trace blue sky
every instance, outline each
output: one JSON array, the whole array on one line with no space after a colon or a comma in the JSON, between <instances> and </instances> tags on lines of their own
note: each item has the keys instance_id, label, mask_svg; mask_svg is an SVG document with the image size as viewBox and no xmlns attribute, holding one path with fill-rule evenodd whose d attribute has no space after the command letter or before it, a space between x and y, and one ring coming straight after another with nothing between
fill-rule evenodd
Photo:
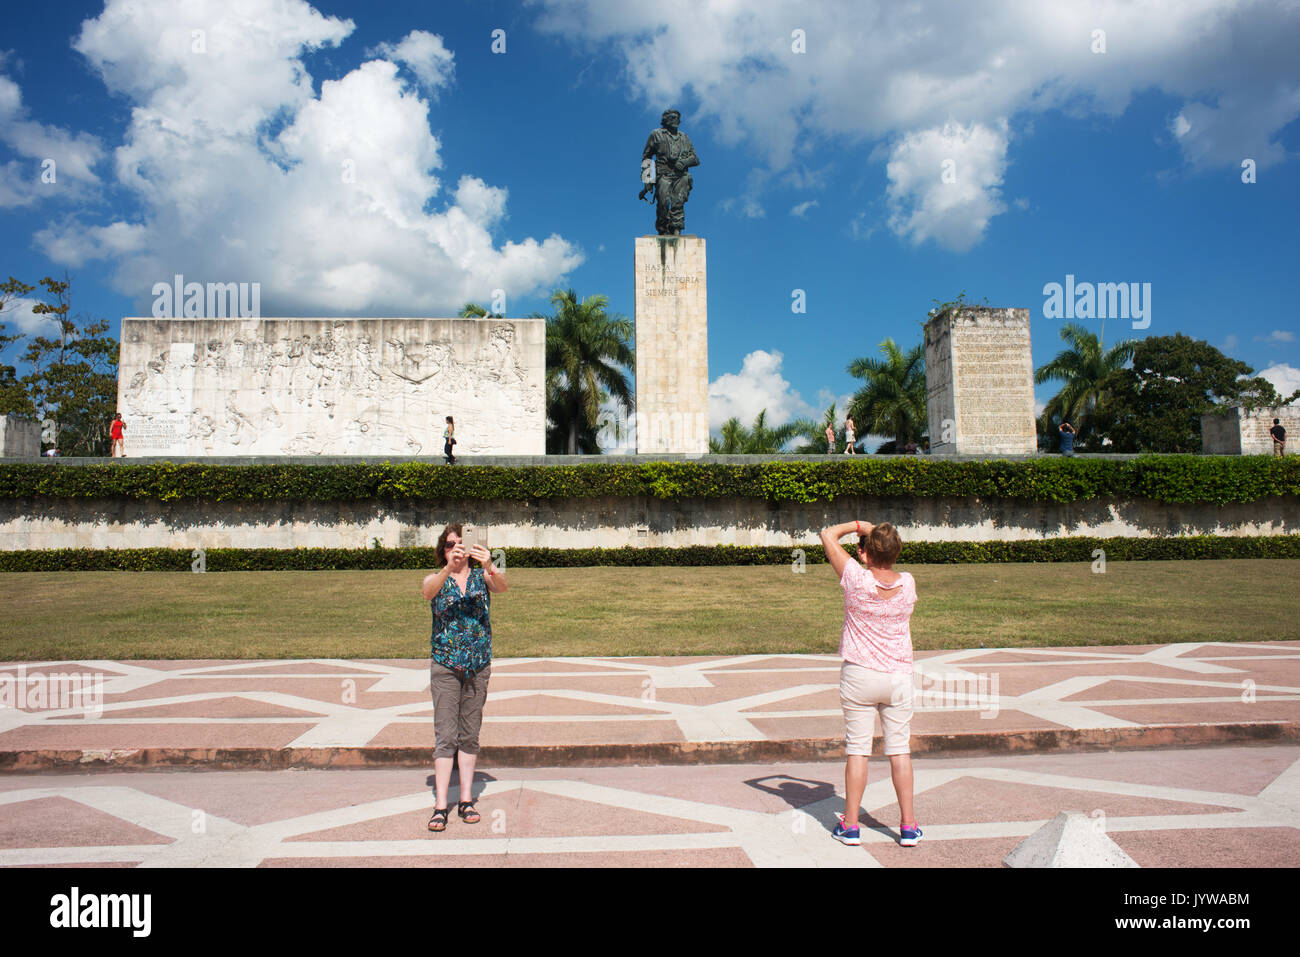
<instances>
[{"instance_id":1,"label":"blue sky","mask_svg":"<svg viewBox=\"0 0 1300 957\"><path fill-rule=\"evenodd\" d=\"M448 315L503 288L512 317L545 310L554 287L608 295L613 311L633 314L633 238L653 231L653 208L638 203L640 150L663 109L675 105L700 157L686 228L708 240L710 419L815 416L856 388L845 367L889 338L910 347L933 300L956 297L1030 309L1036 367L1056 355L1062 320L1044 315L1044 285L1064 281L1150 283L1150 328L1108 319L1104 338L1182 333L1206 340L1268 375L1285 393L1300 387L1294 308L1300 163L1300 6L1279 2L923 2L916 4L667 2L652 4L564 0L410 3L116 0L25 5L8 12L0 65L0 273L29 281L68 270L74 277L74 311L111 318L149 314L155 281L259 281L263 315ZM36 327L20 302L3 317L11 329ZM790 311L794 290L805 291L807 313ZM51 158L56 182L40 181Z\"/></svg>"}]
</instances>

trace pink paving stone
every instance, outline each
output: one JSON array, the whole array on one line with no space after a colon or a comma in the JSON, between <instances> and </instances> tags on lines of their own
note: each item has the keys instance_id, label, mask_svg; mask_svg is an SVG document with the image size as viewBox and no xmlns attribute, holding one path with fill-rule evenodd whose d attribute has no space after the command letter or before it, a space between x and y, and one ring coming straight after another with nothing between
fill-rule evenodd
<instances>
[{"instance_id":1,"label":"pink paving stone","mask_svg":"<svg viewBox=\"0 0 1300 957\"><path fill-rule=\"evenodd\" d=\"M480 747L603 744L638 744L685 741L684 736L674 721L558 722L550 723L496 722L486 713L480 736ZM367 743L372 747L427 747L432 750L434 742L434 728L431 720L426 723L389 724Z\"/></svg>"},{"instance_id":2,"label":"pink paving stone","mask_svg":"<svg viewBox=\"0 0 1300 957\"><path fill-rule=\"evenodd\" d=\"M148 669L167 671L179 671L191 669L199 669L214 666L247 664L247 660L215 659L137 659L127 660L123 659L122 663Z\"/></svg>"},{"instance_id":3,"label":"pink paving stone","mask_svg":"<svg viewBox=\"0 0 1300 957\"><path fill-rule=\"evenodd\" d=\"M1270 702L1261 698L1252 703L1234 702L1205 704L1165 705L1118 705L1106 704L1089 706L1092 711L1147 725L1190 723L1232 724L1255 722L1292 722L1300 720L1300 701L1282 702Z\"/></svg>"},{"instance_id":4,"label":"pink paving stone","mask_svg":"<svg viewBox=\"0 0 1300 957\"><path fill-rule=\"evenodd\" d=\"M914 712L911 728L912 734L925 733L952 733L969 732L984 733L1006 731L1045 730L1061 729L1067 726L1002 706L993 717L983 718L978 711L941 710ZM881 723L877 720L877 733Z\"/></svg>"},{"instance_id":5,"label":"pink paving stone","mask_svg":"<svg viewBox=\"0 0 1300 957\"><path fill-rule=\"evenodd\" d=\"M85 869L95 868L99 869L116 868L136 868L140 865L138 861L124 861L120 862L84 862L50 864L38 865L43 869ZM32 867L37 865L0 865L0 869L7 870Z\"/></svg>"},{"instance_id":6,"label":"pink paving stone","mask_svg":"<svg viewBox=\"0 0 1300 957\"><path fill-rule=\"evenodd\" d=\"M45 750L177 748L286 747L294 740L313 728L315 724L265 724L261 725L203 724L169 725L164 723L143 725L113 725L101 720L72 725L45 724L20 728L0 734L0 750Z\"/></svg>"},{"instance_id":7,"label":"pink paving stone","mask_svg":"<svg viewBox=\"0 0 1300 957\"><path fill-rule=\"evenodd\" d=\"M777 656L767 660L728 665L723 671L740 670L764 670L793 668L802 669L806 668L821 669L831 667L838 671L841 661L838 657L829 658L806 659L791 657ZM708 673L717 674L718 670L708 669Z\"/></svg>"},{"instance_id":8,"label":"pink paving stone","mask_svg":"<svg viewBox=\"0 0 1300 957\"><path fill-rule=\"evenodd\" d=\"M98 668L76 662L45 665L26 663L17 663L0 665L0 675L11 675L13 680L17 680L20 674L29 679L33 677L48 677L54 675L102 675L106 679L124 674L122 670L113 670L109 668Z\"/></svg>"},{"instance_id":9,"label":"pink paving stone","mask_svg":"<svg viewBox=\"0 0 1300 957\"><path fill-rule=\"evenodd\" d=\"M885 823L892 829L893 840L888 843L871 843L863 847L844 849L868 853L885 868L989 867L1002 868L1004 858L1025 838L1021 837L947 840L937 840L926 834L917 846L903 847L897 843L898 823L896 810ZM920 824L924 833L926 821L921 819Z\"/></svg>"},{"instance_id":10,"label":"pink paving stone","mask_svg":"<svg viewBox=\"0 0 1300 957\"><path fill-rule=\"evenodd\" d=\"M1239 809L1215 805L1148 798L1089 790L1085 787L1035 785L982 779L974 776L948 782L915 795L915 812L921 824L964 824L984 822L1050 820L1063 810L1081 810L1088 814L1100 808L1108 818L1197 814L1240 813ZM898 813L892 794L889 801L876 812L889 816ZM895 823L891 817L883 823Z\"/></svg>"},{"instance_id":11,"label":"pink paving stone","mask_svg":"<svg viewBox=\"0 0 1300 957\"><path fill-rule=\"evenodd\" d=\"M1239 700L1243 690L1239 682L1234 683L1230 677L1225 682L1225 676L1207 676L1199 681L1194 678L1178 679L1178 683L1129 681L1120 678L1112 679L1062 698L1065 702L1092 701L1110 701L1157 698L1186 698L1219 697ZM1257 700L1284 694L1284 692L1270 692L1256 689ZM1298 712L1300 714L1300 701L1296 701ZM1292 697L1300 694L1297 690Z\"/></svg>"},{"instance_id":12,"label":"pink paving stone","mask_svg":"<svg viewBox=\"0 0 1300 957\"><path fill-rule=\"evenodd\" d=\"M614 658L608 660L636 664L651 665L659 667L673 667L685 664L704 664L717 661L729 661L738 656L676 656L674 657L638 657Z\"/></svg>"},{"instance_id":13,"label":"pink paving stone","mask_svg":"<svg viewBox=\"0 0 1300 957\"><path fill-rule=\"evenodd\" d=\"M769 719L752 717L747 720L769 740L782 740L812 738L817 739L833 738L843 740L845 732L844 720L840 714L832 716L817 716L790 718Z\"/></svg>"},{"instance_id":14,"label":"pink paving stone","mask_svg":"<svg viewBox=\"0 0 1300 957\"><path fill-rule=\"evenodd\" d=\"M374 670L318 662L311 660L302 660L277 664L251 665L247 662L234 662L229 669L209 673L216 675L254 675L263 674L286 675L304 675L337 674L341 677L382 677L382 673Z\"/></svg>"},{"instance_id":15,"label":"pink paving stone","mask_svg":"<svg viewBox=\"0 0 1300 957\"><path fill-rule=\"evenodd\" d=\"M1257 663L1241 662L1224 662L1227 666L1243 668L1245 673L1241 677L1253 677L1257 682L1300 689L1300 659L1289 659L1287 660L1264 660ZM1231 680L1235 676L1223 676Z\"/></svg>"},{"instance_id":16,"label":"pink paving stone","mask_svg":"<svg viewBox=\"0 0 1300 957\"><path fill-rule=\"evenodd\" d=\"M541 693L495 701L490 691L487 707L493 715L543 715L656 714L662 714L662 710L586 701L566 696L558 688L555 693L545 694Z\"/></svg>"},{"instance_id":17,"label":"pink paving stone","mask_svg":"<svg viewBox=\"0 0 1300 957\"><path fill-rule=\"evenodd\" d=\"M485 839L641 835L729 832L728 827L611 806L595 802L524 789L479 798L476 805L483 820L471 825L460 820L455 803L459 795L454 791L449 795L450 809L448 828L441 834L453 839ZM427 821L433 810L433 798L430 794L429 808L418 813L405 813L354 824L305 833L288 839L294 841L334 841L407 840L427 834Z\"/></svg>"},{"instance_id":18,"label":"pink paving stone","mask_svg":"<svg viewBox=\"0 0 1300 957\"><path fill-rule=\"evenodd\" d=\"M291 708L242 697L231 697L212 700L151 706L105 712L105 717L111 720L142 717L162 720L169 717L208 717L231 718L260 717L304 717L309 719L323 716L325 712Z\"/></svg>"},{"instance_id":19,"label":"pink paving stone","mask_svg":"<svg viewBox=\"0 0 1300 957\"><path fill-rule=\"evenodd\" d=\"M1206 658L1300 653L1300 641L1277 641L1262 647L1232 643L1213 644L1195 648L1184 653L1186 657Z\"/></svg>"},{"instance_id":20,"label":"pink paving stone","mask_svg":"<svg viewBox=\"0 0 1300 957\"><path fill-rule=\"evenodd\" d=\"M700 705L730 701L755 695L802 686L838 687L838 676L796 675L792 681L791 676L778 673L753 672L745 674L723 674L709 675L708 680L713 684L712 688L655 688L656 700L667 702Z\"/></svg>"},{"instance_id":21,"label":"pink paving stone","mask_svg":"<svg viewBox=\"0 0 1300 957\"><path fill-rule=\"evenodd\" d=\"M261 867L326 867L477 868L521 867L530 868L568 868L591 867L626 869L631 868L681 867L688 868L753 867L752 862L740 848L718 848L665 851L639 851L631 852L475 855L433 855L426 857L402 857L308 858L299 859L273 858L263 862ZM436 839L439 835L429 834L430 839Z\"/></svg>"},{"instance_id":22,"label":"pink paving stone","mask_svg":"<svg viewBox=\"0 0 1300 957\"><path fill-rule=\"evenodd\" d=\"M210 678L202 677L194 678L178 677L155 683L125 693L105 696L108 701L141 701L194 694L239 693L248 691L275 692L328 703L340 703L345 689L341 679L329 678L294 678L282 676L268 677L262 680L226 677ZM358 700L379 678L353 678Z\"/></svg>"},{"instance_id":23,"label":"pink paving stone","mask_svg":"<svg viewBox=\"0 0 1300 957\"><path fill-rule=\"evenodd\" d=\"M1242 747L1181 750L1093 752L1088 755L1086 777L1101 780L1256 796L1300 758L1300 749L1294 747L1246 746ZM1078 775L1079 756L1074 753L1036 754L1032 758L1034 770L1045 774ZM994 757L972 758L928 758L923 756L916 759L916 766L939 767L959 766L975 768L1007 766L1006 758Z\"/></svg>"},{"instance_id":24,"label":"pink paving stone","mask_svg":"<svg viewBox=\"0 0 1300 957\"><path fill-rule=\"evenodd\" d=\"M172 839L66 797L51 797L4 805L4 813L0 815L0 848L34 848L162 844L172 844Z\"/></svg>"},{"instance_id":25,"label":"pink paving stone","mask_svg":"<svg viewBox=\"0 0 1300 957\"><path fill-rule=\"evenodd\" d=\"M353 659L361 664L373 664L413 670L427 670L429 663L427 657L418 659Z\"/></svg>"},{"instance_id":26,"label":"pink paving stone","mask_svg":"<svg viewBox=\"0 0 1300 957\"><path fill-rule=\"evenodd\" d=\"M740 712L744 714L752 712L791 711L822 710L832 709L839 713L841 709L838 684L835 687L821 691L747 707Z\"/></svg>"},{"instance_id":27,"label":"pink paving stone","mask_svg":"<svg viewBox=\"0 0 1300 957\"><path fill-rule=\"evenodd\" d=\"M1189 674L1161 666L1124 662L1111 665L1090 665L1075 667L1047 666L1043 667L1023 666L967 666L968 672L978 678L982 675L986 677L987 687L991 694L994 675L998 682L997 692L1003 696L1015 696L1032 692L1074 677L1085 676L1107 677L1117 675L1181 678ZM951 689L953 682L960 680L954 672L942 669L932 672L923 672L923 679L919 679L916 686L922 690L944 691L946 681Z\"/></svg>"},{"instance_id":28,"label":"pink paving stone","mask_svg":"<svg viewBox=\"0 0 1300 957\"><path fill-rule=\"evenodd\" d=\"M1171 830L1120 831L1109 836L1142 867L1278 867L1295 868L1300 861L1300 832L1291 828L1274 827L1268 828L1253 827L1249 828L1207 828L1177 831ZM1202 862L1189 865L1191 861Z\"/></svg>"},{"instance_id":29,"label":"pink paving stone","mask_svg":"<svg viewBox=\"0 0 1300 957\"><path fill-rule=\"evenodd\" d=\"M578 662L571 662L561 658L529 662L506 659L494 660L492 666L494 675L498 673L521 674L563 672L576 672L611 675L627 674L626 670L613 667L604 667Z\"/></svg>"},{"instance_id":30,"label":"pink paving stone","mask_svg":"<svg viewBox=\"0 0 1300 957\"><path fill-rule=\"evenodd\" d=\"M493 669L490 681L492 688L504 690L552 690L558 687L568 687L597 693L619 695L640 700L646 675L624 673L618 676L596 674L557 678L499 673Z\"/></svg>"},{"instance_id":31,"label":"pink paving stone","mask_svg":"<svg viewBox=\"0 0 1300 957\"><path fill-rule=\"evenodd\" d=\"M1057 649L1046 648L1038 652L1003 650L992 649L951 662L953 667L974 669L977 665L1022 663L1037 664L1048 664L1061 661L1083 664L1094 662L1107 663L1116 660L1125 660L1129 656L1117 650L1099 646L1087 649L1085 654L1072 654L1057 653ZM943 654L943 652L917 652L913 660L923 663L928 658ZM1080 649L1060 649L1061 653Z\"/></svg>"},{"instance_id":32,"label":"pink paving stone","mask_svg":"<svg viewBox=\"0 0 1300 957\"><path fill-rule=\"evenodd\" d=\"M392 771L351 770L344 772L325 770L219 772L215 774L134 773L95 776L93 783L133 788L245 826L254 826L299 816L420 793L428 793L432 804L432 767L428 769L415 768Z\"/></svg>"}]
</instances>

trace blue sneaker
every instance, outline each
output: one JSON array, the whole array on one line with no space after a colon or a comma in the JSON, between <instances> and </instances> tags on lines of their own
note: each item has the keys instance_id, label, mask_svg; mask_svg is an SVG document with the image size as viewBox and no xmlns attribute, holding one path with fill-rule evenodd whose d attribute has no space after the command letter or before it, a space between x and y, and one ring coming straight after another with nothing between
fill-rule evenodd
<instances>
[{"instance_id":1,"label":"blue sneaker","mask_svg":"<svg viewBox=\"0 0 1300 957\"><path fill-rule=\"evenodd\" d=\"M919 826L914 825L901 827L901 834L900 845L907 847L916 846L922 838L923 833Z\"/></svg>"},{"instance_id":2,"label":"blue sneaker","mask_svg":"<svg viewBox=\"0 0 1300 957\"><path fill-rule=\"evenodd\" d=\"M861 844L859 827L845 828L842 819L836 825L832 832L832 837L847 845L854 846L858 846Z\"/></svg>"}]
</instances>

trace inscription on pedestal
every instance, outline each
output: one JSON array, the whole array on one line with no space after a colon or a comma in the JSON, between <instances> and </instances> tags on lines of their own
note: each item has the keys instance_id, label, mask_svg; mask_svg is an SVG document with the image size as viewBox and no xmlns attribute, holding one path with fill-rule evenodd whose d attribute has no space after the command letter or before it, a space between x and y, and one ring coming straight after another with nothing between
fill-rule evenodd
<instances>
[{"instance_id":1,"label":"inscription on pedestal","mask_svg":"<svg viewBox=\"0 0 1300 957\"><path fill-rule=\"evenodd\" d=\"M975 307L932 318L925 326L928 419L933 453L1031 454L1037 450L1028 309L992 309Z\"/></svg>"},{"instance_id":2,"label":"inscription on pedestal","mask_svg":"<svg viewBox=\"0 0 1300 957\"><path fill-rule=\"evenodd\" d=\"M636 440L638 453L705 453L708 448L707 310L705 240L694 236L658 237L639 237L636 241L634 268L636 311Z\"/></svg>"}]
</instances>

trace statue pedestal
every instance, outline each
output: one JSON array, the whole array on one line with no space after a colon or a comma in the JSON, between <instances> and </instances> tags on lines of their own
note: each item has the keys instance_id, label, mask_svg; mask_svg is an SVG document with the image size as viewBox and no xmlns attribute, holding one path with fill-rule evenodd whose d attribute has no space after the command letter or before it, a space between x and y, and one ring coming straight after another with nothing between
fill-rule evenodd
<instances>
[{"instance_id":1,"label":"statue pedestal","mask_svg":"<svg viewBox=\"0 0 1300 957\"><path fill-rule=\"evenodd\" d=\"M934 316L924 327L928 419L931 452L937 454L965 453L1030 455L1037 451L1029 320L1029 310L968 307L953 315Z\"/></svg>"},{"instance_id":2,"label":"statue pedestal","mask_svg":"<svg viewBox=\"0 0 1300 957\"><path fill-rule=\"evenodd\" d=\"M695 235L637 237L635 249L636 407L635 422L638 454L672 453L704 454L708 451L707 303L705 240Z\"/></svg>"}]
</instances>

